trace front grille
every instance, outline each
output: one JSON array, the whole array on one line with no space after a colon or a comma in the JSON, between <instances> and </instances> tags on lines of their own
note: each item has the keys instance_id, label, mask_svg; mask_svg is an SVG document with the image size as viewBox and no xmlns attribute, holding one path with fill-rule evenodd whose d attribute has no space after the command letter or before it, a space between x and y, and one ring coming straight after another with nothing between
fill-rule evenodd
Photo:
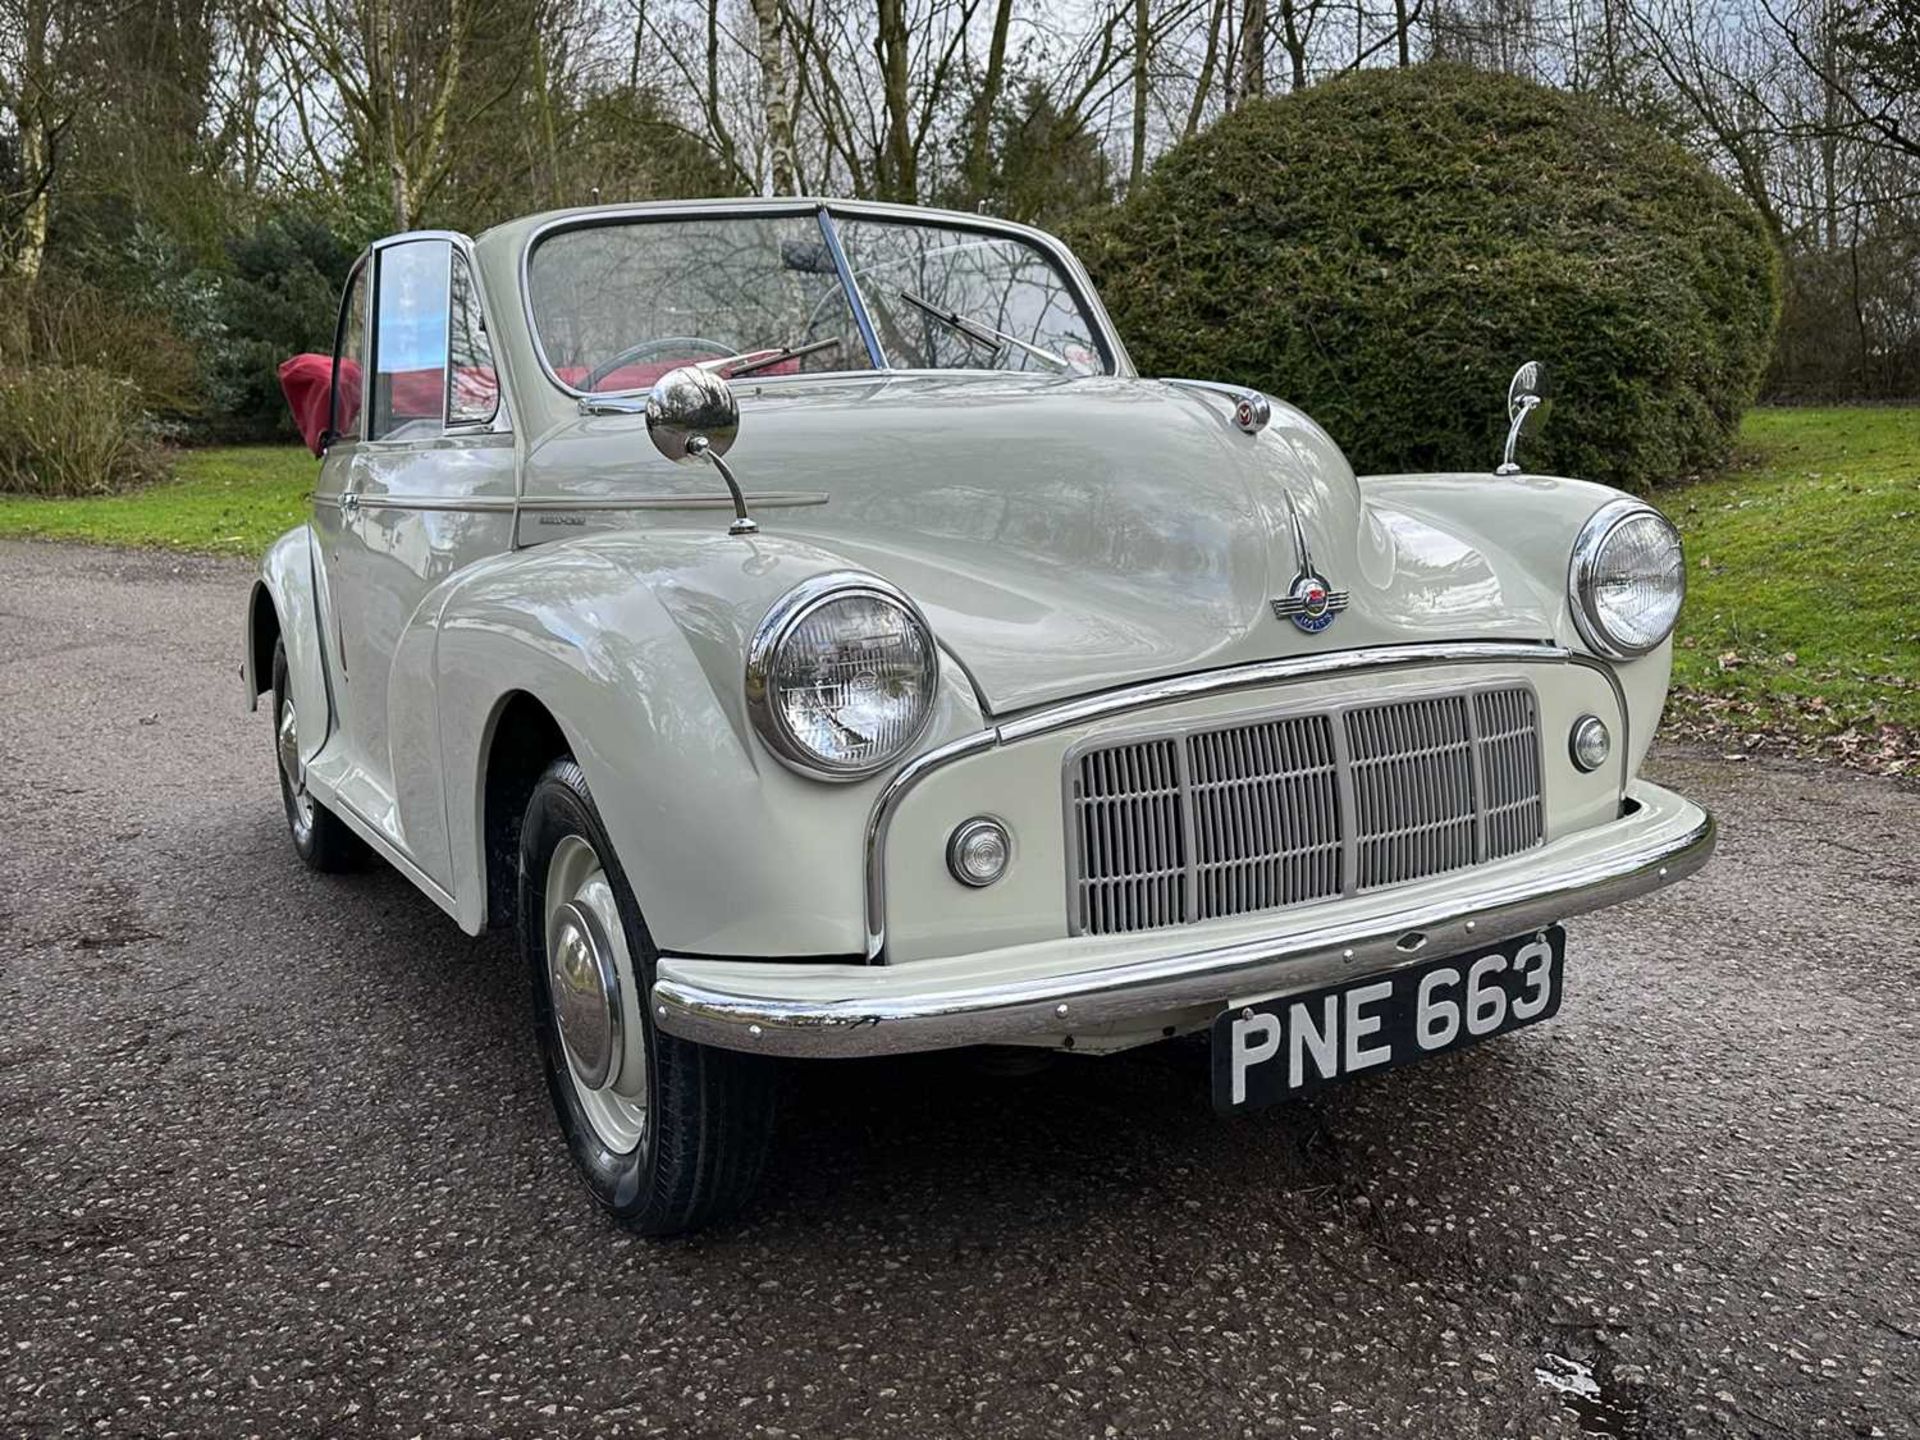
<instances>
[{"instance_id":1,"label":"front grille","mask_svg":"<svg viewBox=\"0 0 1920 1440\"><path fill-rule=\"evenodd\" d=\"M1345 717L1356 827L1355 890L1366 890L1452 870L1475 862L1478 821L1466 696L1454 695L1350 711Z\"/></svg>"},{"instance_id":2,"label":"front grille","mask_svg":"<svg viewBox=\"0 0 1920 1440\"><path fill-rule=\"evenodd\" d=\"M1081 933L1121 933L1275 909L1406 882L1509 855L1541 843L1543 835L1539 741L1534 692L1518 686L1297 716L1138 741L1081 752L1070 764L1068 783L1075 926Z\"/></svg>"},{"instance_id":3,"label":"front grille","mask_svg":"<svg viewBox=\"0 0 1920 1440\"><path fill-rule=\"evenodd\" d=\"M1267 909L1337 893L1340 881L1340 837L1335 754L1327 716L1315 715L1187 736L1188 786L1194 817L1195 858L1194 919L1207 919Z\"/></svg>"}]
</instances>

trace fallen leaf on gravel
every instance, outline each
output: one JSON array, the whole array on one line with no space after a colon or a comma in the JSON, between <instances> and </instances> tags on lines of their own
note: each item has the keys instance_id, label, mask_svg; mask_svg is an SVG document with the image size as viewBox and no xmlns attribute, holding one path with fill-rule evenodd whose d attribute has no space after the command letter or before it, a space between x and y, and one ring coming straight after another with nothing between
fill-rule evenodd
<instances>
[{"instance_id":1,"label":"fallen leaf on gravel","mask_svg":"<svg viewBox=\"0 0 1920 1440\"><path fill-rule=\"evenodd\" d=\"M1808 697L1770 706L1728 696L1715 696L1676 686L1661 726L1662 736L1710 745L1729 761L1768 755L1835 761L1850 768L1888 777L1920 776L1920 730L1896 724L1844 719L1824 697Z\"/></svg>"}]
</instances>

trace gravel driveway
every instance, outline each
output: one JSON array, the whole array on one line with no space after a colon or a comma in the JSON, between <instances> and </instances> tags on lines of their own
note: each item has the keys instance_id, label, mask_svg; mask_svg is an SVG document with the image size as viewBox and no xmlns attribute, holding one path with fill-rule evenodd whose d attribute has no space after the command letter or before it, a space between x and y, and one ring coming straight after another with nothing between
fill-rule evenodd
<instances>
[{"instance_id":1,"label":"gravel driveway","mask_svg":"<svg viewBox=\"0 0 1920 1440\"><path fill-rule=\"evenodd\" d=\"M503 939L470 939L384 866L336 880L304 873L283 836L267 717L243 713L235 674L247 570L208 561L0 543L0 1435L1363 1436L1920 1436L1920 902L1920 802L1890 783L1668 753L1657 772L1720 813L1720 857L1688 885L1572 926L1566 1007L1555 1022L1461 1055L1368 1078L1259 1116L1223 1123L1209 1111L1204 1050L1186 1043L1012 1077L961 1057L794 1066L764 1196L739 1223L684 1243L641 1243L602 1223L572 1179L535 1063L521 978Z\"/></svg>"}]
</instances>

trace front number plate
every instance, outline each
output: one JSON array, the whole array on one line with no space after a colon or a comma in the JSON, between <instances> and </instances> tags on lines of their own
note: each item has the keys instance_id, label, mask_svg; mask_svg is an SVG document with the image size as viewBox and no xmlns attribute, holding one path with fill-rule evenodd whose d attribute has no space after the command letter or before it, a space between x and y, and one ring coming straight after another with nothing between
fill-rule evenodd
<instances>
[{"instance_id":1,"label":"front number plate","mask_svg":"<svg viewBox=\"0 0 1920 1440\"><path fill-rule=\"evenodd\" d=\"M1387 1068L1489 1038L1556 1015L1561 1001L1565 930L1554 926L1490 947L1354 983L1234 1008L1220 1015L1212 1026L1212 1079L1215 1107L1224 1111L1258 1108L1357 1073Z\"/></svg>"}]
</instances>

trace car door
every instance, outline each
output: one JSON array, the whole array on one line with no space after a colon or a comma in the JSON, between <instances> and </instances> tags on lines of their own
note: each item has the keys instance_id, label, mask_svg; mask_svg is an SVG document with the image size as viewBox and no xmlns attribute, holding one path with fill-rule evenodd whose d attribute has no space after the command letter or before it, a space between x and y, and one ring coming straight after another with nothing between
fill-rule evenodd
<instances>
[{"instance_id":1,"label":"car door","mask_svg":"<svg viewBox=\"0 0 1920 1440\"><path fill-rule=\"evenodd\" d=\"M360 432L330 449L322 479L340 481L333 532L322 531L330 599L337 615L343 750L336 794L432 879L445 886L451 879L431 678L438 587L461 569L512 546L516 467L513 440L491 355L476 267L465 237L435 232L397 236L374 247L362 271L369 292Z\"/></svg>"}]
</instances>

